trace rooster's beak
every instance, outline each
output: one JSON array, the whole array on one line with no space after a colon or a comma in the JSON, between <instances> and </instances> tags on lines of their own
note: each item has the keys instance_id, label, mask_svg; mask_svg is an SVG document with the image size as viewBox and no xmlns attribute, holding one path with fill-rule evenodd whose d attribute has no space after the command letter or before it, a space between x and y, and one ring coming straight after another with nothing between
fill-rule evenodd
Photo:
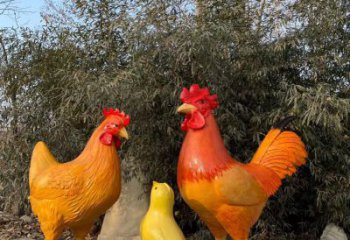
<instances>
[{"instance_id":1,"label":"rooster's beak","mask_svg":"<svg viewBox=\"0 0 350 240\"><path fill-rule=\"evenodd\" d=\"M190 104L185 103L183 104L177 108L177 112L179 113L183 113L185 114L193 112L195 109L196 111L196 107Z\"/></svg>"},{"instance_id":2,"label":"rooster's beak","mask_svg":"<svg viewBox=\"0 0 350 240\"><path fill-rule=\"evenodd\" d=\"M124 126L123 128L121 128L118 134L119 137L122 138L129 139L129 136Z\"/></svg>"}]
</instances>

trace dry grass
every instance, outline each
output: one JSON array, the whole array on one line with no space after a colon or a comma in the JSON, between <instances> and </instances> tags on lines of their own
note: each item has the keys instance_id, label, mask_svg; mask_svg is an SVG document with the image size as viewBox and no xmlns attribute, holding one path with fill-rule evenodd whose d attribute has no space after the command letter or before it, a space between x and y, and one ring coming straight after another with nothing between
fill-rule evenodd
<instances>
[{"instance_id":1,"label":"dry grass","mask_svg":"<svg viewBox=\"0 0 350 240\"><path fill-rule=\"evenodd\" d=\"M0 233L0 239L3 240L43 240L44 238L39 225L38 221L32 216L23 215L22 217L18 217L8 213L0 212L0 226L1 224ZM72 240L74 239L69 231L65 231L60 239L61 240ZM95 233L86 240L97 240L97 233Z\"/></svg>"}]
</instances>

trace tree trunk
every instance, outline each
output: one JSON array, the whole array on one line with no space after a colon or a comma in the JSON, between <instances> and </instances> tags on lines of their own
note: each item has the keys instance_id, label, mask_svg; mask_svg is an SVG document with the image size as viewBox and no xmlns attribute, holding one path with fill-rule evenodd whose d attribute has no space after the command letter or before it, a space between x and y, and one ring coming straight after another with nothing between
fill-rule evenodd
<instances>
[{"instance_id":1,"label":"tree trunk","mask_svg":"<svg viewBox=\"0 0 350 240\"><path fill-rule=\"evenodd\" d=\"M16 136L18 132L18 119L17 102L17 91L15 90L13 90L13 92L11 96L12 108L13 115L12 113L13 119L11 123L13 136Z\"/></svg>"}]
</instances>

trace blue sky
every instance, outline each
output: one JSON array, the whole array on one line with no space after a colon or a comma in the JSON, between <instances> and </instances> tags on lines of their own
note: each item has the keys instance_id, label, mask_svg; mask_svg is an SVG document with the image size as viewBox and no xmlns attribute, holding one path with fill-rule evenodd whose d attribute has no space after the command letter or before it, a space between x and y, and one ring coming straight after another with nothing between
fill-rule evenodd
<instances>
[{"instance_id":1,"label":"blue sky","mask_svg":"<svg viewBox=\"0 0 350 240\"><path fill-rule=\"evenodd\" d=\"M21 10L20 12L16 14L17 18L17 24L16 21L16 17L11 14L9 15L0 15L0 28L7 27L19 27L17 26L25 27L29 27L34 28L41 25L41 22L40 11L44 10L45 2L45 0L15 0L14 5L20 9Z\"/></svg>"}]
</instances>

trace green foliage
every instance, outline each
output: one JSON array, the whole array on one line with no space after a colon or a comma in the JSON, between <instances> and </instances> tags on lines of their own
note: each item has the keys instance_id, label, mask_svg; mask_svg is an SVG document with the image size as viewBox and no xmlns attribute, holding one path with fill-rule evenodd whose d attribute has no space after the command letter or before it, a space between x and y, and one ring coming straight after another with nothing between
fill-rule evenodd
<instances>
[{"instance_id":1,"label":"green foliage","mask_svg":"<svg viewBox=\"0 0 350 240\"><path fill-rule=\"evenodd\" d=\"M180 105L179 97L182 87L195 83L210 87L211 91L218 94L220 106L216 114L226 146L234 156L244 162L248 162L264 135L275 122L283 116L294 115L299 117L291 127L299 131L308 148L309 157L307 166L300 169L296 175L285 180L283 186L270 201L252 234L252 239L317 239L327 222L335 222L350 232L349 186L350 178L350 119L349 44L350 36L348 6L344 1L235 1L132 1L84 1L74 0L62 6L50 5L50 12L43 16L47 23L39 33L25 28L16 32L1 32L1 64L0 78L2 127L5 138L0 144L0 185L6 195L0 195L0 209L28 211L28 205L25 200L28 193L27 180L30 155L34 143L39 140L46 141L57 157L63 161L71 160L80 153L93 129L101 120L101 106L119 107L129 113L132 119L129 129L132 138L122 146L121 152L126 176L132 175L135 169L141 169L147 177L147 183L154 179L168 182L176 189L176 164L183 137L179 126L183 118L175 114L176 106ZM185 205L177 193L176 209L181 226L188 235L197 232L193 239L204 239L207 233L194 213ZM197 3L197 17L192 11ZM17 207L15 199L21 200Z\"/></svg>"}]
</instances>

